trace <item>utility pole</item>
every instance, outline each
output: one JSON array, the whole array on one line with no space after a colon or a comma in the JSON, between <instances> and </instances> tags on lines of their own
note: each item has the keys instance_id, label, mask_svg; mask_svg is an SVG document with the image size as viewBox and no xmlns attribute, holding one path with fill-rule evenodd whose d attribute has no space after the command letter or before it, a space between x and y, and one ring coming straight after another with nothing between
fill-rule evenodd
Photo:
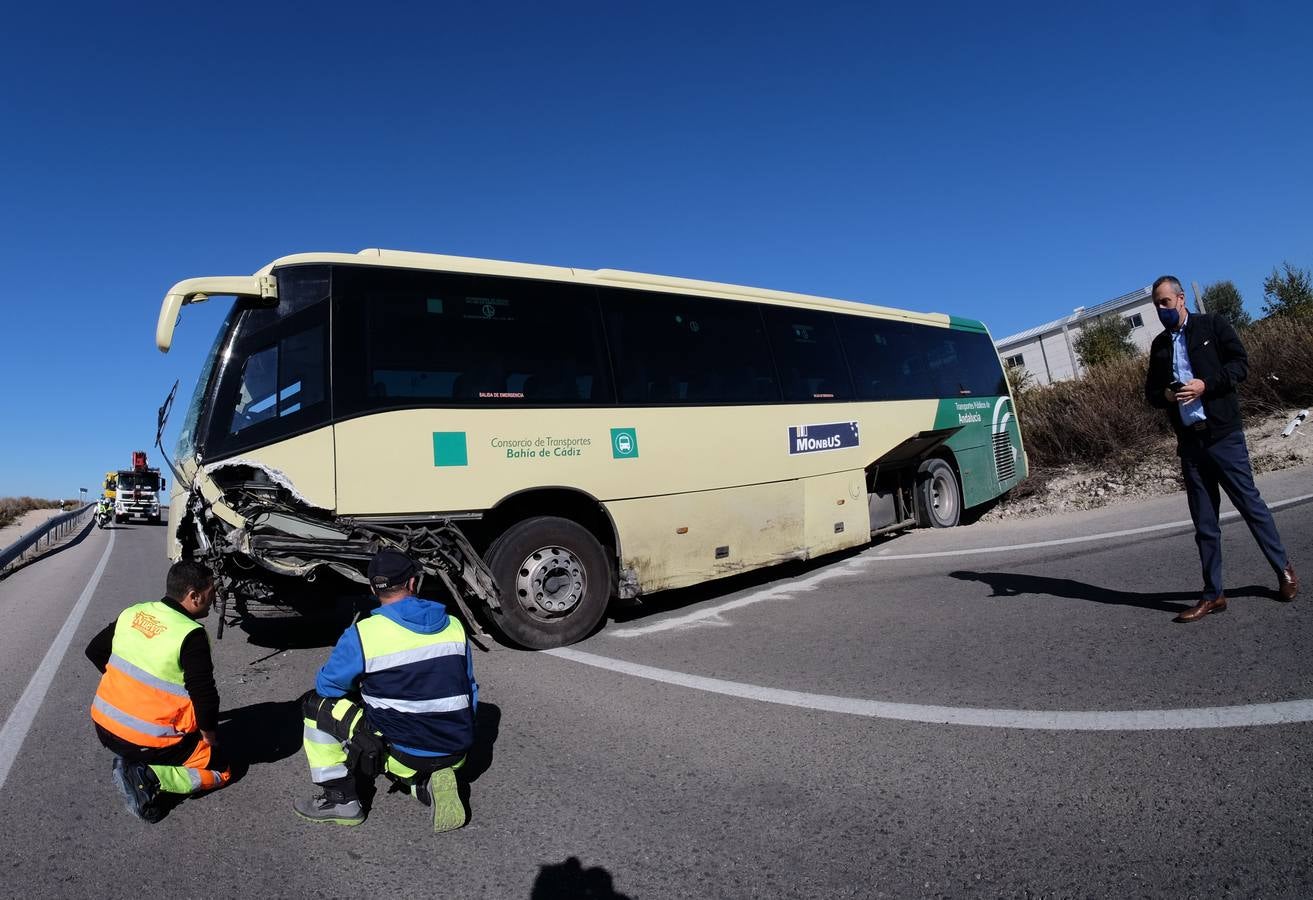
<instances>
[{"instance_id":1,"label":"utility pole","mask_svg":"<svg viewBox=\"0 0 1313 900\"><path fill-rule=\"evenodd\" d=\"M1191 284L1195 300L1196 311L1200 313L1206 313L1207 311L1202 300L1201 292L1197 281L1192 281Z\"/></svg>"}]
</instances>

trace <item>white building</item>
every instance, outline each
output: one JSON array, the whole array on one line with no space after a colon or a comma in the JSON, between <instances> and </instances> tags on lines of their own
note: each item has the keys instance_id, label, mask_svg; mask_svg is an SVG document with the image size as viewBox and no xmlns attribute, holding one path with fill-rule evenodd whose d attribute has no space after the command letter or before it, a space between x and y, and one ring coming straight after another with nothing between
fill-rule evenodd
<instances>
[{"instance_id":1,"label":"white building","mask_svg":"<svg viewBox=\"0 0 1313 900\"><path fill-rule=\"evenodd\" d=\"M1085 370L1074 349L1074 342L1082 327L1103 316L1116 315L1129 320L1132 327L1130 338L1141 351L1147 351L1154 336L1161 330L1152 301L1152 290L1148 286L1093 306L1077 308L1069 315L994 342L1005 364L1013 363L1022 366L1032 374L1038 384L1045 385L1079 376Z\"/></svg>"}]
</instances>

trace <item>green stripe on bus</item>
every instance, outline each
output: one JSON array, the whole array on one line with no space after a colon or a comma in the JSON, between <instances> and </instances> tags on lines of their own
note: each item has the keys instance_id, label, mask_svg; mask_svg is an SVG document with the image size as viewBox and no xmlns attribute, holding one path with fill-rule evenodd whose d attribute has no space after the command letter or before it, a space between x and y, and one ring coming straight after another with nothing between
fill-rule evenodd
<instances>
[{"instance_id":1,"label":"green stripe on bus","mask_svg":"<svg viewBox=\"0 0 1313 900\"><path fill-rule=\"evenodd\" d=\"M962 330L981 332L986 330L982 322L975 320L950 315L950 328Z\"/></svg>"}]
</instances>

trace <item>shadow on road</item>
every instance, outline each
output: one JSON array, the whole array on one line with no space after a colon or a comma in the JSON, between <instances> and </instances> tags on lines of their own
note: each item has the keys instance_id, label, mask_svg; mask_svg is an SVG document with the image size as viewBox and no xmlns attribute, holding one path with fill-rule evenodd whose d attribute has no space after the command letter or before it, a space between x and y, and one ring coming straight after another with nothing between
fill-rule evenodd
<instances>
[{"instance_id":1,"label":"shadow on road","mask_svg":"<svg viewBox=\"0 0 1313 900\"><path fill-rule=\"evenodd\" d=\"M954 579L979 582L991 587L994 597L1015 597L1029 595L1072 599L1107 604L1129 606L1177 615L1200 601L1200 591L1160 592L1134 592L1102 587L1069 579L1004 572L980 572L959 570L949 573ZM1228 599L1243 597L1276 598L1276 590L1260 585L1249 585L1227 590Z\"/></svg>"},{"instance_id":2,"label":"shadow on road","mask_svg":"<svg viewBox=\"0 0 1313 900\"><path fill-rule=\"evenodd\" d=\"M629 900L627 895L619 893L614 889L612 876L608 870L599 866L585 869L578 858L573 856L559 864L542 866L530 893L530 900Z\"/></svg>"},{"instance_id":3,"label":"shadow on road","mask_svg":"<svg viewBox=\"0 0 1313 900\"><path fill-rule=\"evenodd\" d=\"M688 587L669 590L638 601L612 601L607 619L618 624L639 620L654 614L680 609L711 600L716 600L737 592L768 585L774 582L798 578L823 568L843 562L871 548L868 544L805 561L794 560Z\"/></svg>"},{"instance_id":4,"label":"shadow on road","mask_svg":"<svg viewBox=\"0 0 1313 900\"><path fill-rule=\"evenodd\" d=\"M50 549L35 554L13 564L0 575L0 580L22 569L39 561L48 559L73 548L84 542L94 529L94 519L89 519L77 534L63 543Z\"/></svg>"},{"instance_id":5,"label":"shadow on road","mask_svg":"<svg viewBox=\"0 0 1313 900\"><path fill-rule=\"evenodd\" d=\"M251 618L238 621L238 626L247 636L248 641L252 646L268 648L276 652L333 647L352 620L350 613L307 616L290 616L286 618Z\"/></svg>"},{"instance_id":6,"label":"shadow on road","mask_svg":"<svg viewBox=\"0 0 1313 900\"><path fill-rule=\"evenodd\" d=\"M302 726L298 697L285 701L264 701L220 713L219 734L226 754L233 767L235 776L240 778L251 765L271 763L286 759L301 748Z\"/></svg>"}]
</instances>

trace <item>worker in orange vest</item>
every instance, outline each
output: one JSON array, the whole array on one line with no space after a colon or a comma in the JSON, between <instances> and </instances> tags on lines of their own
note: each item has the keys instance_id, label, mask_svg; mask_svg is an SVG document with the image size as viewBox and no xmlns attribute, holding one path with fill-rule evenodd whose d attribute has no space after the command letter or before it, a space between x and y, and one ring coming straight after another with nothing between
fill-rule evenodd
<instances>
[{"instance_id":1,"label":"worker in orange vest","mask_svg":"<svg viewBox=\"0 0 1313 900\"><path fill-rule=\"evenodd\" d=\"M86 656L103 673L90 711L100 742L115 754L112 773L128 810L143 821L155 823L168 811L168 794L179 797L224 786L232 779L229 768L217 760L219 697L214 677L208 634L199 621L208 615L216 594L212 573L203 564L183 560L169 568L165 598L128 607L87 645Z\"/></svg>"}]
</instances>

